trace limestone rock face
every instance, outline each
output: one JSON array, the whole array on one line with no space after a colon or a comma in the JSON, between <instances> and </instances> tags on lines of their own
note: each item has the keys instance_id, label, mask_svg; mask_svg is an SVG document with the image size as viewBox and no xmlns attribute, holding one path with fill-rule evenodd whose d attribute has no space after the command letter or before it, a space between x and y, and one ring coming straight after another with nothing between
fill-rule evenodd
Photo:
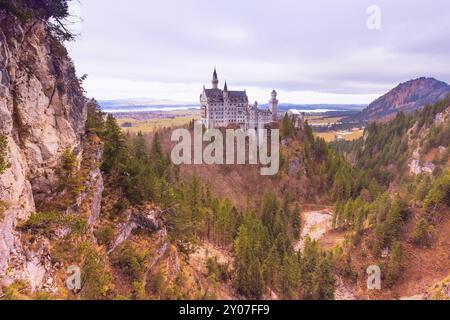
<instances>
[{"instance_id":1,"label":"limestone rock face","mask_svg":"<svg viewBox=\"0 0 450 320\"><path fill-rule=\"evenodd\" d=\"M15 230L18 221L25 219L35 210L37 203L53 190L57 181L55 170L65 149L73 150L81 156L80 142L84 129L86 113L84 96L72 63L63 47L53 39L42 22L34 20L24 24L5 13L0 13L0 134L6 136L8 143L8 160L11 166L4 174L0 175L0 201L6 204L6 210L0 220L0 281L10 281L18 277L27 279L37 288L45 280L46 264L42 254L30 252L26 253Z\"/></svg>"},{"instance_id":2,"label":"limestone rock face","mask_svg":"<svg viewBox=\"0 0 450 320\"><path fill-rule=\"evenodd\" d=\"M135 208L128 212L128 218L126 222L121 225L118 229L119 231L115 238L110 245L108 249L108 253L110 253L128 238L134 230L140 228L152 232L158 232L162 238L167 235L167 231L164 222L164 212L157 208L145 206L140 208Z\"/></svg>"}]
</instances>

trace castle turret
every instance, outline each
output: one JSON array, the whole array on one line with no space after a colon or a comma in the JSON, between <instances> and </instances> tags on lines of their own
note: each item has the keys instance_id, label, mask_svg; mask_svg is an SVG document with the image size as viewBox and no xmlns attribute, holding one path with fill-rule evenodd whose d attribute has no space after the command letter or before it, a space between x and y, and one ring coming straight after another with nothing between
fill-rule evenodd
<instances>
[{"instance_id":1,"label":"castle turret","mask_svg":"<svg viewBox=\"0 0 450 320\"><path fill-rule=\"evenodd\" d=\"M225 80L224 90L223 88L223 94L224 100L228 100L229 94L227 83Z\"/></svg>"},{"instance_id":2,"label":"castle turret","mask_svg":"<svg viewBox=\"0 0 450 320\"><path fill-rule=\"evenodd\" d=\"M269 110L271 111L272 115L272 119L273 121L277 121L278 103L277 97L277 93L274 89L271 94L271 99L269 102Z\"/></svg>"},{"instance_id":3,"label":"castle turret","mask_svg":"<svg viewBox=\"0 0 450 320\"><path fill-rule=\"evenodd\" d=\"M216 88L217 90L219 81L218 78L216 68L214 68L213 76L212 81L212 86L215 90Z\"/></svg>"}]
</instances>

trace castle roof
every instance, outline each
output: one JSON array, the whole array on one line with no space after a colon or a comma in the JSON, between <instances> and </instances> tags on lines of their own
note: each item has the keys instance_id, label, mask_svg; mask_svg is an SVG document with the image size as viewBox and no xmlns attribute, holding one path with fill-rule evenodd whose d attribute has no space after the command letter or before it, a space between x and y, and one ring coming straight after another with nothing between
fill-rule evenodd
<instances>
[{"instance_id":1,"label":"castle roof","mask_svg":"<svg viewBox=\"0 0 450 320\"><path fill-rule=\"evenodd\" d=\"M223 90L219 89L213 89L205 89L206 97L209 103L210 102L216 102L220 103L224 101L224 97ZM235 103L247 103L248 99L247 95L245 91L227 91L228 93L228 98L230 102Z\"/></svg>"},{"instance_id":2,"label":"castle roof","mask_svg":"<svg viewBox=\"0 0 450 320\"><path fill-rule=\"evenodd\" d=\"M223 91L219 89L215 89L213 88L211 89L205 89L206 99L207 97L208 102L223 102Z\"/></svg>"}]
</instances>

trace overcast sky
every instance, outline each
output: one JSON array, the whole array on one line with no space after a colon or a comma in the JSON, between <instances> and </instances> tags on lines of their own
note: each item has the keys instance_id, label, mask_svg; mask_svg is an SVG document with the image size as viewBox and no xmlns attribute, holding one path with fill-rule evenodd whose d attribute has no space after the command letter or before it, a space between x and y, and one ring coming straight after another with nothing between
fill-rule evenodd
<instances>
[{"instance_id":1,"label":"overcast sky","mask_svg":"<svg viewBox=\"0 0 450 320\"><path fill-rule=\"evenodd\" d=\"M368 103L401 82L423 76L431 77L450 82L450 1L446 0L339 0L312 0L308 1L290 0L135 0L121 1L99 0L80 0L71 10L84 20L74 27L81 33L76 42L68 44L69 51L76 64L78 75L89 74L84 86L89 95L101 99L143 98L166 99L183 102L197 102L203 84L210 85L213 69L216 65L221 86L226 79L230 90L247 89L250 99L263 103L268 100L272 89L279 91L280 102L298 103ZM372 30L367 27L368 7L375 4L381 9L381 30Z\"/></svg>"}]
</instances>

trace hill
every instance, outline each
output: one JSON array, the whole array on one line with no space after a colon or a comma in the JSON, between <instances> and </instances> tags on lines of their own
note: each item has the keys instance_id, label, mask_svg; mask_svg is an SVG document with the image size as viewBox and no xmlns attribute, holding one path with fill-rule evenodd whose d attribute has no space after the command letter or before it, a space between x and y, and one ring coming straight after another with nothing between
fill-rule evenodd
<instances>
[{"instance_id":1,"label":"hill","mask_svg":"<svg viewBox=\"0 0 450 320\"><path fill-rule=\"evenodd\" d=\"M363 138L347 146L346 156L355 168L363 171L367 182L360 193L337 201L334 219L335 228L347 233L347 242L344 247L347 257L341 263L341 275L356 286L357 296L367 298L393 298L414 296L425 298L434 285L445 279L450 273L448 258L450 218L449 214L450 206L450 99L448 98L415 112L407 114L400 113L392 121L385 123L372 123L367 127ZM383 291L367 291L365 269L371 265L381 266Z\"/></svg>"},{"instance_id":2,"label":"hill","mask_svg":"<svg viewBox=\"0 0 450 320\"><path fill-rule=\"evenodd\" d=\"M431 78L423 78L425 77L405 82L401 84L373 102L369 106L359 113L346 119L348 121L384 121L392 119L399 112L412 112L420 109L428 104L432 104L446 97L450 92L450 87L447 83Z\"/></svg>"}]
</instances>

